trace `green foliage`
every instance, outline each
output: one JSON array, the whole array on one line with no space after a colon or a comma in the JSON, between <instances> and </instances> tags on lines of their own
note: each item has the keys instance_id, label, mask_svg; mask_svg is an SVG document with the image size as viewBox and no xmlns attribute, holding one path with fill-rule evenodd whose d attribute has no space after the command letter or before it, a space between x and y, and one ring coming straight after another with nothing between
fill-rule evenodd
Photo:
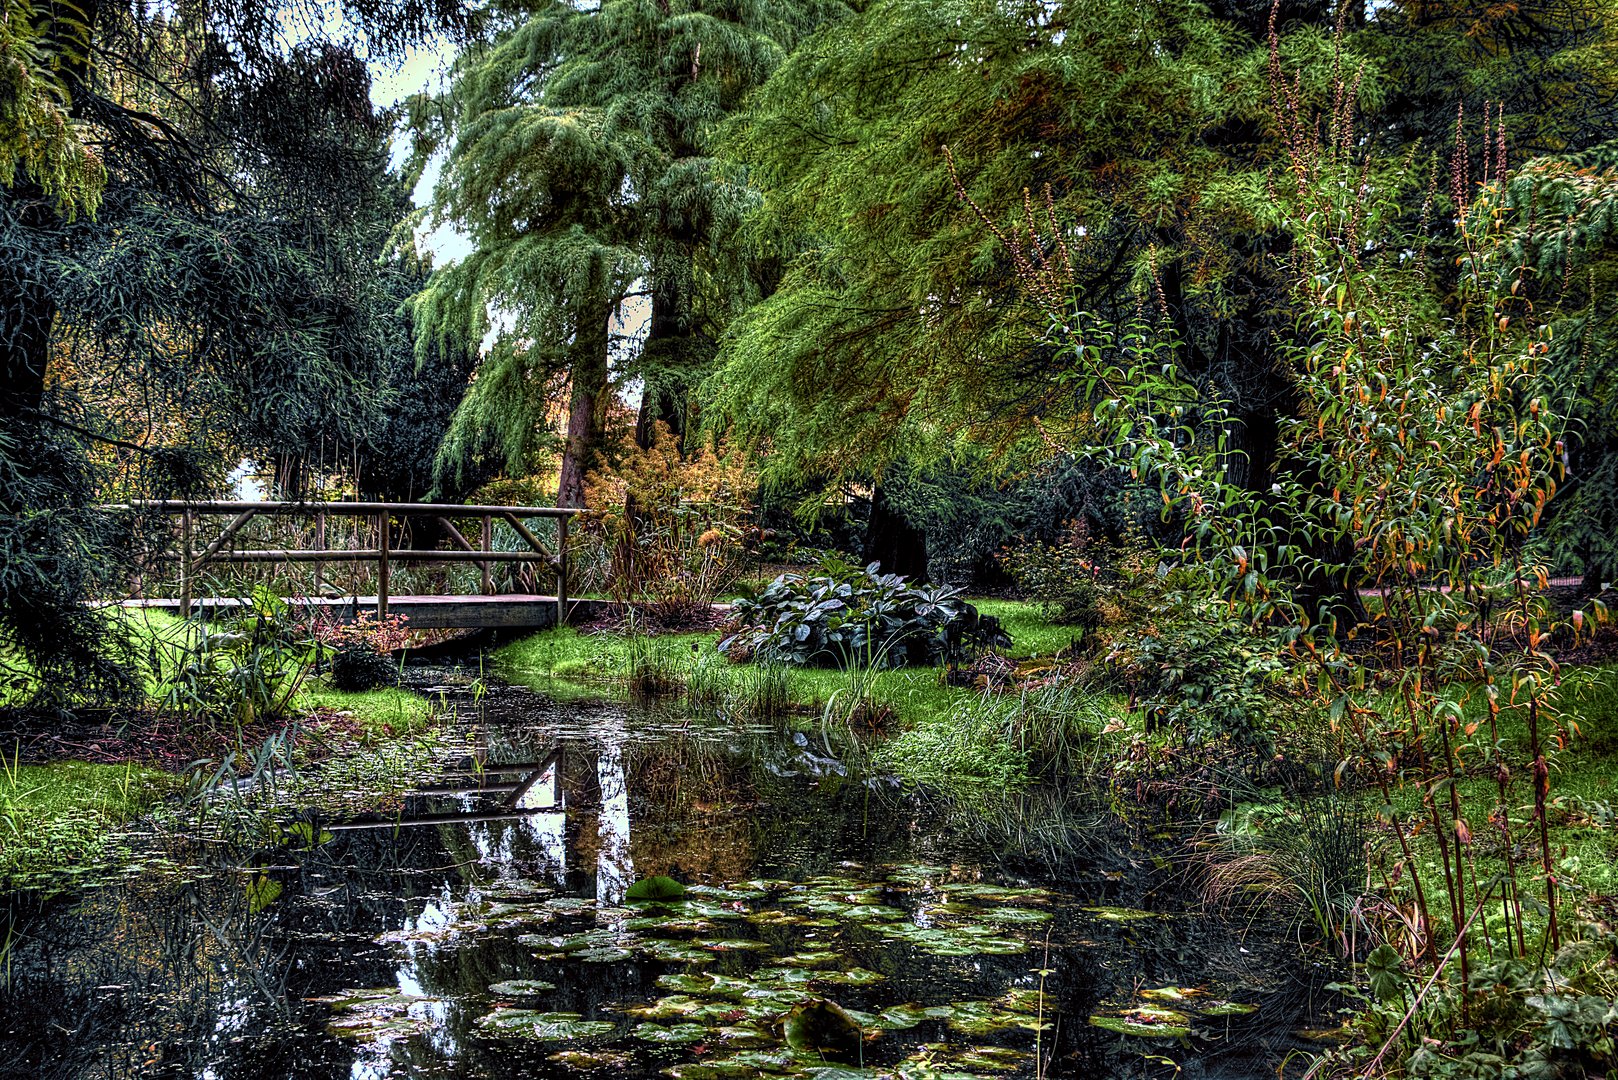
<instances>
[{"instance_id":1,"label":"green foliage","mask_svg":"<svg viewBox=\"0 0 1618 1080\"><path fill-rule=\"evenodd\" d=\"M948 651L950 633L975 632L978 624L976 608L965 602L959 589L911 585L899 575L881 574L874 563L862 569L832 560L821 564L818 575L782 574L755 597L736 601L718 650L728 655L799 666L832 664L880 667L924 666L939 663Z\"/></svg>"},{"instance_id":2,"label":"green foliage","mask_svg":"<svg viewBox=\"0 0 1618 1080\"><path fill-rule=\"evenodd\" d=\"M1092 552L1088 531L1082 522L1073 522L1063 537L1051 545L1034 540L1012 545L1002 555L1002 562L1024 594L1039 601L1052 621L1086 630L1094 630L1101 625L1102 613L1099 607L1101 569Z\"/></svg>"},{"instance_id":3,"label":"green foliage","mask_svg":"<svg viewBox=\"0 0 1618 1080\"><path fill-rule=\"evenodd\" d=\"M1181 596L1144 625L1119 632L1104 658L1109 674L1136 702L1148 719L1148 728L1162 726L1181 733L1189 745L1226 742L1262 753L1272 749L1280 715L1298 695L1297 677L1283 661L1280 637L1232 616L1222 601Z\"/></svg>"},{"instance_id":4,"label":"green foliage","mask_svg":"<svg viewBox=\"0 0 1618 1080\"><path fill-rule=\"evenodd\" d=\"M63 211L95 210L107 175L103 163L88 144L86 125L74 114L71 88L61 69L81 63L88 46L88 26L76 9L53 10L47 20L30 0L6 0L0 7L0 187L9 188L21 180L33 184Z\"/></svg>"},{"instance_id":5,"label":"green foliage","mask_svg":"<svg viewBox=\"0 0 1618 1080\"><path fill-rule=\"evenodd\" d=\"M241 728L260 720L286 717L311 667L311 641L306 628L294 619L284 602L261 588L228 621L216 626L197 618L182 625L178 631L152 639L151 667L164 674L155 696L159 709L188 719L232 723Z\"/></svg>"},{"instance_id":6,"label":"green foliage","mask_svg":"<svg viewBox=\"0 0 1618 1080\"><path fill-rule=\"evenodd\" d=\"M462 55L453 92L411 104L419 168L440 149L448 154L431 213L455 224L475 245L468 258L440 273L414 305L425 343L441 337L458 343L494 340L444 445L444 467L454 471L491 431L515 470L556 446L546 418L551 396L569 381L572 413L561 482L570 505L582 498L582 471L593 467L605 426L609 323L638 280L652 300L647 342L632 357L631 373L644 379L651 410L684 429L683 390L708 360L717 321L750 293L745 254L735 234L754 198L730 167L712 157L713 133L749 90L761 84L808 28L844 10L836 2L753 0L738 4L685 0L665 5L609 0L591 8L549 3L516 20L493 22L493 36Z\"/></svg>"},{"instance_id":7,"label":"green foliage","mask_svg":"<svg viewBox=\"0 0 1618 1080\"><path fill-rule=\"evenodd\" d=\"M1320 942L1342 957L1355 958L1375 936L1369 913L1374 901L1367 887L1367 845L1373 841L1366 812L1353 796L1332 791L1324 795L1278 803L1241 804L1222 813L1213 837L1203 847L1210 897L1222 905L1266 908L1295 928L1309 927ZM1366 963L1373 993L1383 996L1390 987L1402 986L1398 951L1383 943L1370 950Z\"/></svg>"}]
</instances>

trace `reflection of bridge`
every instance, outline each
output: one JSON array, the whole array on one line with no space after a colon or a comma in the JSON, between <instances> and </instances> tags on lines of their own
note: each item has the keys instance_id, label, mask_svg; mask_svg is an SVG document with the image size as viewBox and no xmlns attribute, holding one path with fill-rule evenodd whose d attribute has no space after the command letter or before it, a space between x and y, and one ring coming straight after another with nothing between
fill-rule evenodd
<instances>
[{"instance_id":1,"label":"reflection of bridge","mask_svg":"<svg viewBox=\"0 0 1618 1080\"><path fill-rule=\"evenodd\" d=\"M323 610L336 619L352 619L364 608L381 615L402 614L412 628L534 628L562 623L579 604L568 597L568 527L578 510L552 507L373 502L261 502L164 500L133 502L127 508L176 518L178 549L157 556L179 565L178 597L129 599L124 606L168 610L184 616L231 608L244 602L236 597L199 595L202 573L210 564L313 564L314 585L309 595L288 600L295 606ZM390 589L393 566L406 563L473 563L481 570L481 593L469 595L395 595ZM238 548L244 526L260 518L299 518L311 520L310 547ZM554 574L555 594L495 593L494 567L513 563L520 569L539 567ZM326 566L339 563L375 565L375 593L340 596L323 581ZM396 523L427 521L453 548L394 547ZM328 542L328 519L355 518L350 535L357 544L363 532L373 547L331 547ZM525 522L534 519L555 519L557 532L554 552ZM507 526L522 545L518 551L494 549L495 524ZM461 528L475 521L478 541L475 545Z\"/></svg>"}]
</instances>

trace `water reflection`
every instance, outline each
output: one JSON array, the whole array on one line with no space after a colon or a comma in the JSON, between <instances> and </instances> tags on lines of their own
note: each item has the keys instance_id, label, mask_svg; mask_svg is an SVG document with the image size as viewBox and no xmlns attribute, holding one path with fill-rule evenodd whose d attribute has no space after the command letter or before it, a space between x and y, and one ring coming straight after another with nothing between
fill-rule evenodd
<instances>
[{"instance_id":1,"label":"water reflection","mask_svg":"<svg viewBox=\"0 0 1618 1080\"><path fill-rule=\"evenodd\" d=\"M79 905L16 910L8 981L0 986L0 1076L66 1077L463 1077L571 1076L552 1044L510 1044L477 1025L509 997L490 988L541 978L556 985L531 1007L614 1022L624 1077L654 1077L692 1052L628 1038L636 1022L613 1008L660 999L659 979L688 969L644 954L614 960L609 952L630 916L588 904L618 905L635 878L656 875L721 885L757 878L854 879L929 861L962 882L1021 857L1018 822L1056 820L1044 804L976 831L928 800L875 793L862 782L804 764L803 750L786 733L689 723L614 709L547 709L514 694L512 709L486 723L476 756L447 764L394 814L315 823L325 842L274 850L220 844L196 849L190 881L150 875L89 893ZM1132 840L1078 814L1065 813L1060 895L1048 955L940 955L856 921L803 916L779 889L769 901L700 900L692 939L759 939L773 950L768 957L719 950L699 969L734 979L799 951L840 950L881 982L835 990L851 1008L996 995L1030 983L1029 968L1050 970L1045 989L1065 1017L1053 1034L1062 1075L1157 1075L1169 1072L1083 1022L1100 999L1144 985L1195 984L1216 968L1273 999L1283 954L1207 921L1163 918L1113 924L1081 915L1085 905L1174 906L1167 879L1131 870ZM1277 1031L1200 1047L1185 1076L1272 1076L1286 1035L1297 1008L1278 1003ZM871 888L857 907L905 906L905 933L942 930L955 914L950 895ZM397 1009L344 1032L334 1025L364 1015L324 1001L358 988L389 992ZM1047 826L1038 844L1062 839Z\"/></svg>"},{"instance_id":2,"label":"water reflection","mask_svg":"<svg viewBox=\"0 0 1618 1080\"><path fill-rule=\"evenodd\" d=\"M597 754L597 774L600 793L596 887L596 897L599 903L614 905L622 904L627 889L634 879L634 863L630 849L630 816L628 786L623 759L624 733L620 724L615 731L609 731L603 736Z\"/></svg>"}]
</instances>

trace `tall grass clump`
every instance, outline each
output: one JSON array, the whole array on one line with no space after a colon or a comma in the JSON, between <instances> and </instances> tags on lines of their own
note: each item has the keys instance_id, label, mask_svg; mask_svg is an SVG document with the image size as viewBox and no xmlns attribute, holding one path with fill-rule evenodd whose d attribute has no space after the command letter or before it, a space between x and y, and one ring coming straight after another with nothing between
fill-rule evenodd
<instances>
[{"instance_id":1,"label":"tall grass clump","mask_svg":"<svg viewBox=\"0 0 1618 1080\"><path fill-rule=\"evenodd\" d=\"M1374 903L1367 868L1372 836L1369 819L1361 803L1352 796L1330 793L1291 804L1244 804L1223 813L1213 836L1201 845L1200 858L1207 872L1206 897L1211 906L1266 914L1289 923L1301 937L1307 930L1343 958L1354 959L1378 939L1370 922Z\"/></svg>"},{"instance_id":2,"label":"tall grass clump","mask_svg":"<svg viewBox=\"0 0 1618 1080\"><path fill-rule=\"evenodd\" d=\"M775 721L785 718L792 710L792 685L790 672L785 665L765 662L739 668L737 677L727 700L731 714L762 721Z\"/></svg>"},{"instance_id":3,"label":"tall grass clump","mask_svg":"<svg viewBox=\"0 0 1618 1080\"><path fill-rule=\"evenodd\" d=\"M684 665L673 647L656 639L635 632L632 628L625 640L624 665L626 685L632 697L653 698L667 696L681 691L685 686L684 675L689 669Z\"/></svg>"}]
</instances>

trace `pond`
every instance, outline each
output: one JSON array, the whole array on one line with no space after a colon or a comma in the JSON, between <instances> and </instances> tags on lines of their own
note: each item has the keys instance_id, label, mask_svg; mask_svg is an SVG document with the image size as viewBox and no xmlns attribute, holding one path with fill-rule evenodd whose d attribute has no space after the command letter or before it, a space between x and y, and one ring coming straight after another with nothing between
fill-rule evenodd
<instances>
[{"instance_id":1,"label":"pond","mask_svg":"<svg viewBox=\"0 0 1618 1080\"><path fill-rule=\"evenodd\" d=\"M520 687L469 692L466 672L426 672L460 708L452 739L411 767L411 792L280 821L252 842L211 831L151 834L152 865L64 904L12 898L0 982L0 1073L42 1077L616 1077L1271 1077L1325 997L1322 976L1281 929L1236 925L1203 915L1172 841L1147 839L1086 802L1039 791L977 807L897 789L890 780L853 775L830 739L799 731L613 704L559 703Z\"/></svg>"}]
</instances>

